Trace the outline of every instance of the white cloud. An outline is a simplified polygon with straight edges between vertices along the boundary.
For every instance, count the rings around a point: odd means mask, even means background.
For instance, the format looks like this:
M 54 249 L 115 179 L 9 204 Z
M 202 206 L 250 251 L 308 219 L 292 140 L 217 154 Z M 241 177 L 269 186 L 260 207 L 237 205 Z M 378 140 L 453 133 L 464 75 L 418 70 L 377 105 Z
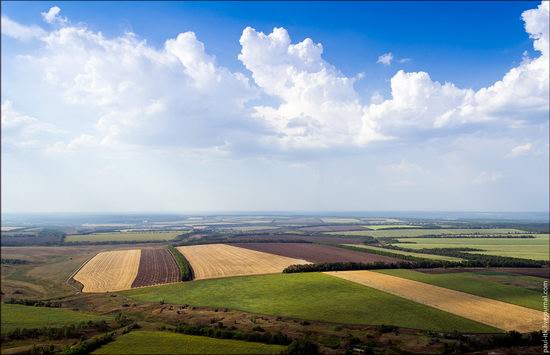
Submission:
M 399 63 L 408 63 L 412 61 L 412 58 L 401 58 L 403 59 L 399 59 Z
M 387 66 L 391 65 L 391 63 L 394 58 L 392 53 L 390 52 L 383 54 L 378 57 L 377 63 L 383 64 L 383 65 Z
M 532 150 L 533 146 L 533 144 L 531 143 L 527 143 L 525 144 L 519 145 L 513 148 L 508 155 L 510 157 L 515 157 L 520 156 L 526 154 Z
M 44 145 L 44 140 L 51 139 L 51 135 L 57 135 L 63 133 L 63 131 L 50 124 L 44 122 L 38 119 L 21 113 L 14 109 L 12 102 L 7 100 L 2 103 L 1 108 L 2 145 L 8 148 L 35 148 Z
M 46 33 L 43 29 L 36 25 L 28 26 L 22 25 L 15 21 L 4 15 L 1 15 L 1 34 L 20 40 L 27 41 L 31 39 L 38 38 L 46 34 Z
M 263 121 L 274 131 L 275 135 L 267 138 L 267 142 L 286 148 L 324 148 L 334 146 L 352 145 L 383 138 L 371 122 L 363 123 L 364 106 L 360 102 L 359 97 L 353 86 L 355 79 L 345 76 L 322 58 L 323 47 L 308 38 L 293 45 L 287 31 L 282 28 L 276 28 L 268 36 L 249 27 L 244 30 L 240 40 L 242 47 L 239 59 L 251 73 L 257 85 L 267 94 L 277 98 L 281 103 L 277 106 L 254 106 L 255 117 Z
M 390 174 L 399 174 L 420 173 L 424 171 L 420 166 L 414 163 L 409 163 L 404 159 L 399 163 L 395 163 L 382 166 L 378 169 L 382 172 Z
M 64 25 L 68 23 L 68 19 L 66 17 L 62 17 L 58 14 L 62 11 L 61 10 L 58 6 L 53 6 L 47 11 L 49 12 L 42 12 L 41 14 L 45 22 L 52 24 Z
M 489 184 L 499 181 L 503 177 L 500 173 L 492 171 L 482 171 L 472 179 L 472 183 L 476 185 Z

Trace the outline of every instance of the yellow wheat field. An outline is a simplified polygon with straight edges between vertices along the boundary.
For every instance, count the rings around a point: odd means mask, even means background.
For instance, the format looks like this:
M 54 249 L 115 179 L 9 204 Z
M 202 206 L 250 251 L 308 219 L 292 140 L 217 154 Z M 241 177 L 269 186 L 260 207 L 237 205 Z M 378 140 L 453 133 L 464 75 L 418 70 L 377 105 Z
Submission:
M 97 254 L 76 273 L 74 279 L 84 285 L 83 292 L 106 292 L 130 289 L 132 284 L 138 273 L 141 252 L 138 248 L 137 250 L 127 250 L 102 252 Z
M 288 266 L 296 264 L 306 264 L 310 263 L 301 259 L 296 259 L 222 244 L 206 244 L 208 245 L 185 246 L 177 248 L 185 257 L 190 263 L 194 273 L 195 279 L 204 279 L 246 275 L 278 273 Z
M 429 306 L 508 331 L 513 330 L 524 332 L 540 330 L 543 323 L 543 312 L 503 302 L 440 287 L 402 278 L 370 271 L 355 271 L 327 272 L 325 273 L 387 292 Z

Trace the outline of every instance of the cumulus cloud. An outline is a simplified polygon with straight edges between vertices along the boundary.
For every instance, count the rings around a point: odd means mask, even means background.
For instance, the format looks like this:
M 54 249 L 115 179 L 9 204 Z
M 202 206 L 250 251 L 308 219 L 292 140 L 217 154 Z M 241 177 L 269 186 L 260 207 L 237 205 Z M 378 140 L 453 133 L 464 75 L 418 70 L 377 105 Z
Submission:
M 392 53 L 390 52 L 383 54 L 378 57 L 377 63 L 387 66 L 391 65 L 391 61 L 392 62 L 394 58 Z
M 40 27 L 35 25 L 30 26 L 26 26 L 19 23 L 15 21 L 4 15 L 1 15 L 1 34 L 20 40 L 25 41 L 32 39 L 39 38 L 47 33 Z
M 64 25 L 64 24 L 68 23 L 68 19 L 59 15 L 61 11 L 61 9 L 57 6 L 53 6 L 46 12 L 42 12 L 41 14 L 45 22 L 52 24 Z
M 548 32 L 548 1 L 535 8 L 524 12 L 522 16 L 527 31 L 538 54 L 537 58 L 526 58 L 493 85 L 477 90 L 457 87 L 454 83 L 433 81 L 427 72 L 407 72 L 400 70 L 390 79 L 391 93 L 387 100 L 375 92 L 368 103 L 353 86 L 363 75 L 348 77 L 323 58 L 323 46 L 308 38 L 294 44 L 285 28 L 276 28 L 268 35 L 249 27 L 245 28 L 240 39 L 241 51 L 238 57 L 249 73 L 233 72 L 219 64 L 193 32 L 186 32 L 166 41 L 163 48 L 157 49 L 131 32 L 111 39 L 82 25 L 72 25 L 66 17 L 61 17 L 59 6 L 41 14 L 46 22 L 61 25 L 47 33 L 39 27 L 25 27 L 2 16 L 2 33 L 21 39 L 40 38 L 43 47 L 27 57 L 27 63 L 41 71 L 44 80 L 63 95 L 64 100 L 71 105 L 80 105 L 97 116 L 95 137 L 98 142 L 122 142 L 135 145 L 156 146 L 172 146 L 185 149 L 201 149 L 230 150 L 238 146 L 281 150 L 359 147 L 376 141 L 414 136 L 418 130 L 435 136 L 473 124 L 480 125 L 487 122 L 498 125 L 513 126 L 545 122 L 548 117 L 549 97 Z M 379 63 L 389 66 L 394 58 L 391 52 L 379 57 Z
M 363 123 L 364 108 L 353 86 L 355 78 L 347 77 L 322 58 L 323 46 L 308 38 L 296 44 L 292 44 L 288 32 L 283 28 L 276 28 L 268 35 L 249 27 L 244 30 L 240 40 L 242 48 L 239 59 L 251 73 L 256 84 L 267 94 L 281 100 L 278 106 L 272 105 L 254 106 L 255 117 L 265 122 L 277 134 L 269 140 L 286 148 L 321 148 L 333 146 L 361 144 L 365 142 L 385 138 L 378 134 L 375 125 L 371 122 Z
M 526 154 L 532 150 L 533 146 L 533 144 L 531 143 L 527 143 L 525 144 L 519 145 L 513 148 L 510 152 L 508 156 L 511 157 L 515 157 L 520 156 Z

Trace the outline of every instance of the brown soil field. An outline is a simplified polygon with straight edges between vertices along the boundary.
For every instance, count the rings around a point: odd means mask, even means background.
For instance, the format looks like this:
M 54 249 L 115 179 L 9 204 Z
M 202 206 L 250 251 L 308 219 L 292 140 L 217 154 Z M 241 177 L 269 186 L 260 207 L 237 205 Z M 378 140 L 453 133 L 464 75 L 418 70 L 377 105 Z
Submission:
M 344 225 L 322 226 L 315 226 L 299 228 L 299 230 L 307 232 L 328 232 L 349 231 L 353 231 L 366 230 L 366 228 L 365 228 L 360 225 L 354 224 L 356 225 Z
M 129 289 L 137 276 L 140 260 L 141 250 L 135 249 L 133 250 L 109 251 L 100 253 L 95 256 L 80 269 L 73 278 L 84 286 L 81 292 L 108 292 Z
M 185 246 L 176 248 L 185 256 L 192 267 L 195 279 L 204 279 L 234 276 L 276 273 L 282 272 L 283 269 L 291 265 L 309 263 L 305 260 L 289 258 L 281 256 L 223 244 L 205 244 L 207 245 Z
M 507 303 L 423 283 L 371 271 L 362 270 L 355 271 L 325 272 L 331 275 L 367 286 L 451 313 L 508 331 L 514 330 L 522 332 L 540 331 L 543 323 L 543 312 Z
M 181 277 L 179 268 L 170 252 L 164 248 L 159 248 L 157 249 L 145 249 L 141 250 L 141 254 L 138 272 L 136 277 L 132 284 L 132 288 L 160 284 L 176 282 L 180 281 Z
M 231 244 L 240 247 L 268 253 L 280 255 L 293 258 L 302 259 L 315 263 L 332 262 L 359 262 L 364 263 L 379 262 L 392 263 L 400 260 L 395 258 L 363 252 L 354 251 L 333 246 L 308 243 L 240 243 L 238 244 Z
M 230 238 L 231 243 L 235 243 L 262 240 L 268 241 L 273 240 L 273 242 L 286 241 L 292 241 L 305 242 L 329 244 L 354 244 L 361 243 L 367 238 L 360 236 L 343 236 L 313 235 L 292 234 L 288 233 L 278 233 L 276 234 L 252 234 L 245 236 L 243 235 Z
M 416 270 L 425 273 L 437 274 L 450 273 L 475 272 L 478 271 L 489 271 L 511 273 L 529 276 L 532 276 L 544 278 L 550 278 L 550 268 L 509 268 L 503 267 L 505 268 L 458 268 L 454 269 L 448 268 L 421 269 Z

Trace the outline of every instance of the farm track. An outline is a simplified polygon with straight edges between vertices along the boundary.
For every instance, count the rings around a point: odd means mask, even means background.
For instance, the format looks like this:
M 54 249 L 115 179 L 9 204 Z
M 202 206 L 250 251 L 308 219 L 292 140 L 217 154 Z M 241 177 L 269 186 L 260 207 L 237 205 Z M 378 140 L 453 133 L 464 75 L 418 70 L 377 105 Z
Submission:
M 84 285 L 82 292 L 109 292 L 130 289 L 137 275 L 140 262 L 141 250 L 135 249 L 133 250 L 128 250 L 101 252 L 95 256 L 87 263 L 75 274 L 74 279 Z
M 514 330 L 522 332 L 540 331 L 543 323 L 543 312 L 495 300 L 420 282 L 375 272 L 362 270 L 358 271 L 325 272 L 327 274 L 383 291 L 407 299 L 448 312 L 453 314 L 508 331 Z
M 172 255 L 167 249 L 160 248 L 158 249 L 145 249 L 141 250 L 141 256 L 137 275 L 131 286 L 132 288 L 139 287 L 176 282 L 180 280 L 180 271 Z
M 232 245 L 239 247 L 267 253 L 270 253 L 292 258 L 303 259 L 314 263 L 333 262 L 351 262 L 370 263 L 374 262 L 395 263 L 401 259 L 364 252 L 350 250 L 333 246 L 308 243 L 241 243 Z
M 279 273 L 285 268 L 294 264 L 305 264 L 309 262 L 301 259 L 297 259 L 255 251 L 248 249 L 222 244 L 208 244 L 206 245 L 186 246 L 177 248 L 186 258 L 190 264 L 193 270 L 195 279 L 205 279 L 247 275 Z

